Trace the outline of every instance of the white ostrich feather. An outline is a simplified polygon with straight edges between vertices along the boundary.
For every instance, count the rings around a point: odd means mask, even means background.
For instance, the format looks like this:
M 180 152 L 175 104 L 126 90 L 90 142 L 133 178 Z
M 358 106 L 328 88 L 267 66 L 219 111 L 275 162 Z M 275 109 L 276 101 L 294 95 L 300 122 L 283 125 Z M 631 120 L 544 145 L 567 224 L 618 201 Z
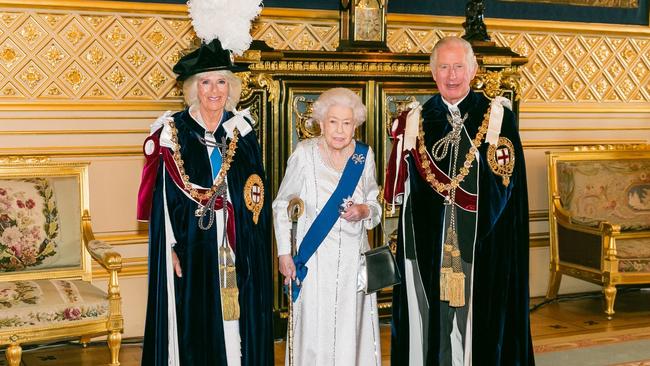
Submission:
M 249 48 L 253 38 L 250 34 L 251 21 L 258 16 L 262 9 L 261 0 L 188 0 L 188 9 L 196 34 L 206 44 L 217 38 L 221 43 L 223 48 L 230 50 L 236 55 L 240 55 Z

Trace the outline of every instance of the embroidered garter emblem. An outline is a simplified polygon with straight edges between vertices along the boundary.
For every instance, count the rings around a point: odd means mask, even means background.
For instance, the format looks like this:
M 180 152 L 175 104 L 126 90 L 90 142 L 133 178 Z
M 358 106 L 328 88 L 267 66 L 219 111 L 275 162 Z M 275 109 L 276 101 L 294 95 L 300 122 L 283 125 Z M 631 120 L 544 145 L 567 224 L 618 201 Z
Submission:
M 364 162 L 365 160 L 365 155 L 363 154 L 353 154 L 351 158 L 353 160 L 355 164 L 360 164 Z
M 259 215 L 263 206 L 264 200 L 264 186 L 262 180 L 259 175 L 255 174 L 251 174 L 248 178 L 245 184 L 244 189 L 244 198 L 247 209 L 253 213 L 253 221 L 256 225 L 258 223 Z
M 504 137 L 499 137 L 497 144 L 495 145 L 490 144 L 487 154 L 488 158 L 488 164 L 494 173 L 502 177 L 502 182 L 504 186 L 508 186 L 514 168 L 515 160 L 514 147 L 511 141 Z

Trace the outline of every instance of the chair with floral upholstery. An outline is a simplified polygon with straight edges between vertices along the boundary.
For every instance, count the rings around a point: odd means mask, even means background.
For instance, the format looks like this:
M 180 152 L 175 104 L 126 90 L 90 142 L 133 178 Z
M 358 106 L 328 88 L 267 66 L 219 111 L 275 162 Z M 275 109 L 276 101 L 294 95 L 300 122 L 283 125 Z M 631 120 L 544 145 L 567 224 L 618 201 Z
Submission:
M 629 145 L 625 146 L 580 147 L 569 152 L 547 153 L 549 173 L 549 221 L 551 246 L 550 275 L 547 299 L 556 298 L 563 274 L 582 279 L 603 286 L 606 306 L 605 313 L 610 320 L 614 313 L 614 304 L 618 285 L 650 285 L 650 145 Z
M 10 366 L 18 366 L 21 360 L 22 345 L 44 343 L 67 339 L 78 339 L 85 344 L 94 336 L 107 335 L 111 364 L 117 366 L 123 326 L 118 278 L 118 272 L 121 268 L 121 256 L 105 243 L 94 239 L 90 223 L 88 195 L 88 163 L 52 162 L 45 158 L 20 158 L 0 156 L 0 347 L 5 348 L 5 356 Z M 92 285 L 92 258 L 109 271 L 108 288 L 106 292 Z

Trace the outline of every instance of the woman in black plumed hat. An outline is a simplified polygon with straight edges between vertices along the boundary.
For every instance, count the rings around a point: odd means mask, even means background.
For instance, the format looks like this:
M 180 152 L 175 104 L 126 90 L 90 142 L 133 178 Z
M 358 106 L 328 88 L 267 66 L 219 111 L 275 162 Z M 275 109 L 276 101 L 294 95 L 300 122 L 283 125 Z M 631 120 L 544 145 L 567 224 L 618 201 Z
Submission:
M 269 199 L 265 195 L 265 174 L 258 140 L 251 126 L 252 119 L 248 111 L 236 111 L 241 91 L 241 81 L 233 72 L 243 69 L 234 64 L 230 51 L 224 49 L 219 39 L 214 39 L 179 60 L 173 69 L 182 85 L 187 109 L 173 114 L 167 112 L 154 123 L 151 135 L 145 140 L 144 149 L 146 159 L 138 200 L 138 220 L 149 220 L 149 288 L 142 364 L 159 366 L 269 365 L 273 364 L 272 315 L 272 282 Z

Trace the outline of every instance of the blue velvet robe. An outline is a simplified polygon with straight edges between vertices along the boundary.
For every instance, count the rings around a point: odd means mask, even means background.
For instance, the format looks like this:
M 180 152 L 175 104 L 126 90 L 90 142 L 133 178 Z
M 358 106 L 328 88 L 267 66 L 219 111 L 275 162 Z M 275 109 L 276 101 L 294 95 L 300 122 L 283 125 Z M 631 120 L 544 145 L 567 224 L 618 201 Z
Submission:
M 216 224 L 206 231 L 199 229 L 195 212 L 198 204 L 187 198 L 167 174 L 166 189 L 170 218 L 177 242 L 174 248 L 179 258 L 183 274 L 182 279 L 175 276 L 176 306 L 180 359 L 182 366 L 209 366 L 226 365 L 226 357 L 217 266 L 217 237 Z M 242 366 L 273 365 L 271 240 L 270 229 L 270 198 L 267 193 L 257 224 L 253 223 L 252 212 L 246 208 L 243 196 L 245 182 L 250 175 L 256 174 L 265 179 L 262 157 L 256 134 L 252 132 L 239 139 L 233 162 L 227 176 L 230 202 L 234 205 L 236 232 L 236 270 L 239 293 Z M 164 215 L 162 189 L 163 166 L 160 162 L 153 194 L 149 233 L 150 237 L 149 256 L 149 288 L 142 365 L 168 366 L 168 337 Z M 174 115 L 185 171 L 191 182 L 207 188 L 212 185 L 211 165 L 206 148 L 196 136 L 204 137 L 205 131 L 185 110 Z M 221 124 L 214 135 L 219 142 L 225 132 Z M 228 111 L 225 121 L 233 115 Z
M 479 148 L 480 158 L 475 161 L 472 170 L 479 164 L 478 221 L 474 257 L 472 357 L 473 365 L 498 366 L 534 365 L 534 360 L 529 320 L 529 232 L 527 188 L 523 149 L 512 112 L 505 108 L 501 134 L 513 143 L 516 161 L 509 185 L 503 186 L 501 176 L 494 174 L 488 164 L 487 157 L 488 143 L 483 142 Z M 410 198 L 417 260 L 429 306 L 429 320 L 426 365 L 439 365 L 440 323 L 440 292 L 439 281 L 444 213 L 444 198 L 435 192 L 419 174 L 413 157 L 409 156 Z M 409 359 L 409 324 L 406 285 L 394 286 L 391 350 L 392 365 L 400 365 Z M 449 112 L 440 95 L 435 95 L 423 106 L 422 115 L 427 150 L 431 151 L 433 144 L 452 130 L 446 116 Z M 471 91 L 459 106 L 462 116 L 469 112 L 465 126 L 470 137 L 474 138 L 490 103 L 485 96 Z M 404 274 L 404 237 L 401 224 L 398 234 L 397 259 L 400 272 Z M 437 164 L 443 171 L 447 171 L 448 160 Z M 465 160 L 465 152 L 461 151 L 458 158 L 461 162 Z

